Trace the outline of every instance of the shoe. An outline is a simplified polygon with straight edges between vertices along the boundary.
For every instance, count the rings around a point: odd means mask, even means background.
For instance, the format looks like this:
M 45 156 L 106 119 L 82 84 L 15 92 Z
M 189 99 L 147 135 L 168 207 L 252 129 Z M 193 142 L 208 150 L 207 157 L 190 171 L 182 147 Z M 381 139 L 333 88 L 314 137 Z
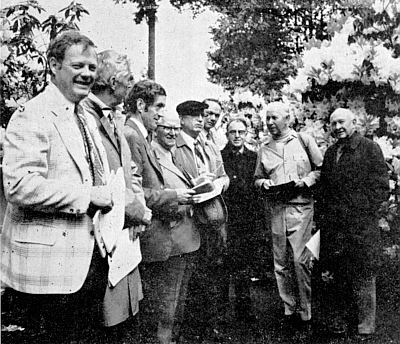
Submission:
M 348 329 L 347 330 L 347 325 L 338 321 L 333 323 L 328 326 L 328 331 L 333 335 L 342 337 L 346 336 Z
M 301 320 L 297 322 L 297 323 L 299 330 L 300 330 L 305 333 L 312 333 L 313 329 L 313 325 L 312 320 Z
M 371 333 L 367 334 L 361 333 L 363 334 L 357 334 L 355 337 L 358 341 L 363 342 L 369 341 L 373 339 L 373 334 Z
M 297 314 L 294 314 L 290 315 L 285 315 L 281 320 L 279 326 L 280 326 L 280 330 L 284 332 L 285 333 L 290 334 L 296 330 L 297 329 L 299 320 L 298 319 Z

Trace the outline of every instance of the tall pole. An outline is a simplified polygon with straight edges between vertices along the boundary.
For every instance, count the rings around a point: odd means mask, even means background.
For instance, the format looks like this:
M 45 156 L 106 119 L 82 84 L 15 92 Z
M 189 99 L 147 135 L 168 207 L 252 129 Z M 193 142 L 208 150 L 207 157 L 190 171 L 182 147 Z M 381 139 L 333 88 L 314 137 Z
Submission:
M 154 80 L 155 80 L 155 33 L 156 11 L 156 7 L 154 7 L 148 12 L 148 16 L 149 36 L 148 59 L 148 78 Z

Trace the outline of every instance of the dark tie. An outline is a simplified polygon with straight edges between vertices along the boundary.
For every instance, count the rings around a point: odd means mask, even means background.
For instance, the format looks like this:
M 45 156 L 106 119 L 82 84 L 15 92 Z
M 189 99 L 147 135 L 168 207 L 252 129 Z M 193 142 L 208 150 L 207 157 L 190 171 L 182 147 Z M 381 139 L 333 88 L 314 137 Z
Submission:
M 83 108 L 79 105 L 75 105 L 75 113 L 77 117 L 77 123 L 82 135 L 89 164 L 91 172 L 93 184 L 95 186 L 104 185 L 104 169 L 100 159 L 96 148 L 94 144 L 88 128 L 86 120 L 83 115 Z
M 200 145 L 200 142 L 196 140 L 194 143 L 194 151 L 196 155 L 200 160 L 204 165 L 205 163 L 205 161 L 199 145 Z
M 103 108 L 103 111 L 106 110 L 106 116 L 112 129 L 114 136 L 115 139 L 117 143 L 118 149 L 120 152 L 120 140 L 118 135 L 117 126 L 115 120 L 115 115 L 114 111 L 110 108 Z
M 338 147 L 336 155 L 336 162 L 337 164 L 339 160 L 343 153 L 344 145 L 345 144 L 340 144 Z

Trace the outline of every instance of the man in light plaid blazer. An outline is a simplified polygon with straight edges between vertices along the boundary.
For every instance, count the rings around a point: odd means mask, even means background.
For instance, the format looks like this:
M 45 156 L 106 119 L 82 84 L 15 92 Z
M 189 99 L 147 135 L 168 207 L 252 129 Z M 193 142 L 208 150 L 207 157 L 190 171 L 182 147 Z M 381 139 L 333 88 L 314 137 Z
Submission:
M 82 99 L 87 96 L 94 82 L 97 66 L 97 58 L 93 42 L 76 31 L 68 31 L 55 38 L 50 44 L 47 55 L 51 76 L 51 82 L 44 91 L 14 113 L 6 130 L 3 165 L 5 193 L 8 203 L 1 241 L 2 245 L 1 269 L 2 283 L 17 291 L 28 305 L 41 313 L 36 315 L 54 326 L 50 331 L 61 330 L 63 336 L 75 333 L 80 334 L 77 325 L 87 326 L 84 320 L 93 318 L 92 306 L 103 298 L 107 282 L 107 262 L 100 254 L 95 243 L 91 214 L 100 209 L 104 210 L 112 208 L 112 198 L 109 186 L 94 186 L 93 154 L 97 155 L 104 169 L 108 168 L 106 156 L 99 135 L 94 132 L 91 139 L 83 138 L 84 130 L 78 126 L 77 106 Z M 89 128 L 94 125 L 88 116 L 86 123 Z M 84 315 L 86 310 L 91 316 Z

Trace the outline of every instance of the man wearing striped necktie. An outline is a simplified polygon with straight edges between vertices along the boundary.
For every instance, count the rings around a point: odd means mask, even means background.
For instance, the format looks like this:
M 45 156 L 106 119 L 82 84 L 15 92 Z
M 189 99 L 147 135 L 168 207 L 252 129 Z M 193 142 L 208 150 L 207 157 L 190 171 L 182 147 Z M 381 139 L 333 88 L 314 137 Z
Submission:
M 80 101 L 87 96 L 95 80 L 97 61 L 94 43 L 86 36 L 72 30 L 63 33 L 50 42 L 47 57 L 52 80 L 45 90 L 14 113 L 6 130 L 3 165 L 5 192 L 8 202 L 2 237 L 2 283 L 19 292 L 20 297 L 31 312 L 29 320 L 44 319 L 44 337 L 37 340 L 44 342 L 56 342 L 62 339 L 80 342 L 84 339 L 80 337 L 87 331 L 86 327 L 96 326 L 96 308 L 104 296 L 107 283 L 107 261 L 102 258 L 95 242 L 92 215 L 96 210 L 108 210 L 113 206 L 110 188 L 95 180 L 95 176 L 107 166 L 107 159 L 100 154 L 104 149 L 96 138 L 87 133 L 91 123 L 90 119 L 82 120 L 77 109 Z

